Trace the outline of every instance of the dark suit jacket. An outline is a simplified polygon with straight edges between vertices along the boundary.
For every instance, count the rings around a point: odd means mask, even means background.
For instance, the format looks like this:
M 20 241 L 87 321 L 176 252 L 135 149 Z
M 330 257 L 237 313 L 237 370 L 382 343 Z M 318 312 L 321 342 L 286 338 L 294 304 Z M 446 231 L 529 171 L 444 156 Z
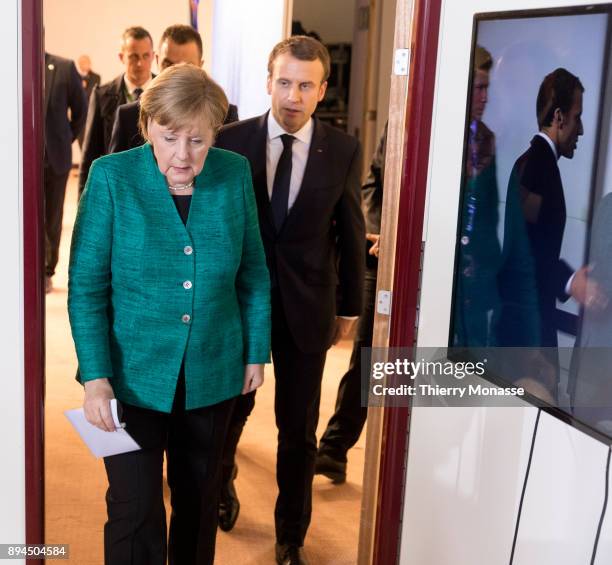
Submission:
M 130 149 L 144 144 L 144 140 L 140 134 L 138 121 L 139 119 L 139 102 L 135 101 L 119 106 L 115 116 L 108 152 L 113 153 Z M 230 103 L 224 124 L 228 124 L 238 121 L 238 108 Z
M 68 172 L 72 165 L 72 143 L 82 129 L 85 122 L 87 104 L 84 90 L 81 85 L 80 77 L 73 62 L 67 59 L 45 53 L 45 161 L 57 175 Z M 67 115 L 70 108 L 70 119 Z
M 561 248 L 566 220 L 566 209 L 562 183 L 557 162 L 549 144 L 540 136 L 534 136 L 530 147 L 516 162 L 513 168 L 508 189 L 502 269 L 499 278 L 502 303 L 513 308 L 534 300 L 530 288 L 535 290 L 536 304 L 532 304 L 537 312 L 539 329 L 533 342 L 525 342 L 527 334 L 522 324 L 515 327 L 515 336 L 507 335 L 508 327 L 501 323 L 502 334 L 507 333 L 499 345 L 506 346 L 523 346 L 556 347 L 558 326 L 556 300 L 566 301 L 569 297 L 565 292 L 565 287 L 573 271 L 560 257 Z M 510 324 L 511 313 L 506 311 L 506 319 Z
M 116 110 L 118 106 L 127 102 L 123 74 L 95 89 L 90 98 L 82 150 L 82 157 L 79 178 L 79 193 L 81 193 L 85 185 L 92 162 L 97 158 L 108 153 L 109 144 Z
M 215 146 L 237 152 L 247 157 L 251 166 L 258 210 L 260 227 L 267 261 L 273 280 L 277 284 L 289 328 L 298 347 L 305 353 L 322 352 L 330 346 L 334 333 L 336 315 L 357 316 L 361 314 L 364 271 L 364 221 L 360 206 L 360 180 L 361 152 L 359 142 L 354 138 L 314 118 L 314 129 L 308 158 L 300 191 L 280 233 L 275 230 L 267 188 L 266 169 L 267 114 L 225 126 L 218 136 Z M 337 302 L 336 293 L 339 284 L 341 299 Z

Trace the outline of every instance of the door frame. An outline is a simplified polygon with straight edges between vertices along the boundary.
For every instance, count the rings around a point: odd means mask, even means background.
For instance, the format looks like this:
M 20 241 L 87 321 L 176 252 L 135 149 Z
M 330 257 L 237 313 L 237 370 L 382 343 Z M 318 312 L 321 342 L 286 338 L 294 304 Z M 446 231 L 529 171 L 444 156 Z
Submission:
M 43 27 L 43 6 L 40 0 L 21 0 L 22 94 L 23 235 L 24 370 L 25 477 L 25 531 L 27 544 L 44 544 L 44 447 L 45 337 L 44 330 L 45 324 L 43 179 L 44 131 L 43 110 L 44 88 L 43 80 L 44 60 Z M 43 559 L 35 559 L 31 563 L 43 563 Z

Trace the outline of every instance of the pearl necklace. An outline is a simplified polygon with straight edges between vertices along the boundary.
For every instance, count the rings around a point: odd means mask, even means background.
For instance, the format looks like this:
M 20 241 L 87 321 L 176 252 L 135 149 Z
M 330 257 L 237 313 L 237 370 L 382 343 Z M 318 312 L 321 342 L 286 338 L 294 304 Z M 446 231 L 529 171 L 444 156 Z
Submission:
M 194 187 L 194 182 L 192 179 L 192 181 L 184 185 L 180 186 L 168 186 L 169 190 L 174 191 L 185 191 L 190 189 Z

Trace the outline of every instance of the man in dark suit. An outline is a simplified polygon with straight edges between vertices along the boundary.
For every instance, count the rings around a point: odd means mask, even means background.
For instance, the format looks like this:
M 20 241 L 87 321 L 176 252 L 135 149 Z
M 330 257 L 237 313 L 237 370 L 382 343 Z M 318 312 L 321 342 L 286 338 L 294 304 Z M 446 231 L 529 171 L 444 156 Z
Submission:
M 578 77 L 560 67 L 545 77 L 539 89 L 536 107 L 539 131 L 531 142 L 531 147 L 516 161 L 511 174 L 507 195 L 502 262 L 499 278 L 502 309 L 498 327 L 499 346 L 556 348 L 559 323 L 556 300 L 565 301 L 571 296 L 582 303 L 587 275 L 587 266 L 575 272 L 560 256 L 566 220 L 566 209 L 562 181 L 557 161 L 561 157 L 572 158 L 583 129 L 581 118 L 584 89 Z M 546 349 L 541 352 L 554 369 L 551 374 L 558 378 L 558 359 L 554 349 Z M 557 382 L 543 382 L 555 399 Z
M 203 47 L 201 37 L 195 29 L 188 25 L 177 24 L 167 27 L 162 35 L 156 57 L 158 68 L 162 71 L 169 66 L 179 63 L 189 63 L 199 67 L 203 66 Z M 135 101 L 119 106 L 116 113 L 109 146 L 109 154 L 133 148 L 141 145 L 145 142 L 138 129 L 138 120 L 140 108 L 139 102 Z M 225 123 L 231 123 L 238 120 L 238 111 L 235 105 L 230 104 Z
M 72 143 L 82 129 L 85 122 L 87 103 L 79 75 L 73 62 L 45 52 L 45 143 L 44 166 L 45 217 L 46 253 L 46 292 L 52 291 L 52 280 L 58 259 L 66 184 L 72 164 Z
M 91 61 L 89 55 L 81 55 L 77 61 L 77 68 L 82 80 L 82 85 L 86 94 L 87 101 L 89 101 L 92 91 L 101 83 L 101 76 L 91 70 Z M 84 137 L 84 129 L 82 129 L 78 137 L 79 146 L 82 150 L 82 146 Z
M 364 288 L 363 312 L 359 320 L 348 370 L 341 379 L 338 390 L 334 413 L 330 419 L 320 441 L 316 460 L 315 473 L 328 477 L 336 484 L 344 483 L 346 479 L 347 451 L 358 441 L 367 418 L 367 407 L 362 406 L 362 352 L 362 348 L 372 348 L 375 309 L 379 243 L 386 153 L 387 131 L 386 123 L 370 164 L 370 172 L 362 188 L 362 206 L 366 227 L 366 265 Z
M 365 236 L 363 217 L 360 207 L 360 150 L 359 141 L 311 116 L 325 94 L 330 63 L 329 54 L 322 44 L 310 37 L 294 36 L 276 45 L 270 55 L 268 66 L 268 92 L 271 96 L 271 110 L 262 116 L 225 126 L 219 135 L 216 146 L 242 153 L 250 162 L 258 207 L 260 227 L 272 283 L 272 352 L 275 375 L 275 411 L 278 430 L 277 479 L 279 490 L 275 511 L 277 563 L 305 564 L 302 548 L 311 517 L 311 500 L 322 375 L 327 349 L 348 333 L 361 312 L 364 269 L 363 243 Z M 233 478 L 233 451 L 254 401 L 253 394 L 240 397 L 229 435 L 224 458 L 225 480 Z M 220 518 L 234 518 L 235 507 L 222 508 Z
M 79 176 L 79 195 L 84 188 L 92 162 L 97 158 L 108 153 L 111 134 L 117 107 L 122 104 L 138 99 L 144 88 L 152 80 L 151 67 L 153 60 L 153 46 L 152 39 L 148 31 L 141 27 L 130 27 L 123 32 L 122 39 L 122 46 L 119 58 L 125 68 L 124 72 L 113 80 L 95 89 L 90 97 L 83 145 L 81 165 Z

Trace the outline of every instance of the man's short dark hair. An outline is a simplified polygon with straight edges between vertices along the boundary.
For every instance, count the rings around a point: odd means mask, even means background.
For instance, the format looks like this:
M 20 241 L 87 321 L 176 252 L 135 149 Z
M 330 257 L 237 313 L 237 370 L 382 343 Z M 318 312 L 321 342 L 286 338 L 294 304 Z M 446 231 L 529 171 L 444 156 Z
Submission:
M 134 40 L 142 40 L 148 38 L 153 46 L 153 41 L 151 35 L 147 30 L 140 26 L 133 26 L 128 28 L 123 32 L 122 37 L 122 46 L 124 46 L 126 42 L 130 38 Z
M 545 77 L 540 86 L 537 98 L 536 109 L 539 130 L 551 125 L 554 117 L 554 113 L 557 108 L 565 114 L 570 110 L 573 105 L 576 91 L 584 92 L 584 88 L 579 78 L 563 68 L 558 68 Z
M 312 61 L 319 60 L 323 67 L 323 76 L 322 83 L 328 79 L 330 72 L 330 56 L 326 47 L 320 42 L 312 37 L 301 35 L 292 36 L 282 41 L 275 45 L 270 54 L 268 62 L 268 72 L 270 76 L 273 74 L 273 65 L 276 58 L 281 54 L 288 53 L 296 59 L 304 61 Z
M 203 57 L 203 43 L 200 35 L 192 26 L 181 24 L 175 24 L 166 28 L 163 33 L 160 40 L 160 45 L 168 39 L 179 45 L 184 45 L 191 42 L 195 42 L 197 46 L 200 59 Z

